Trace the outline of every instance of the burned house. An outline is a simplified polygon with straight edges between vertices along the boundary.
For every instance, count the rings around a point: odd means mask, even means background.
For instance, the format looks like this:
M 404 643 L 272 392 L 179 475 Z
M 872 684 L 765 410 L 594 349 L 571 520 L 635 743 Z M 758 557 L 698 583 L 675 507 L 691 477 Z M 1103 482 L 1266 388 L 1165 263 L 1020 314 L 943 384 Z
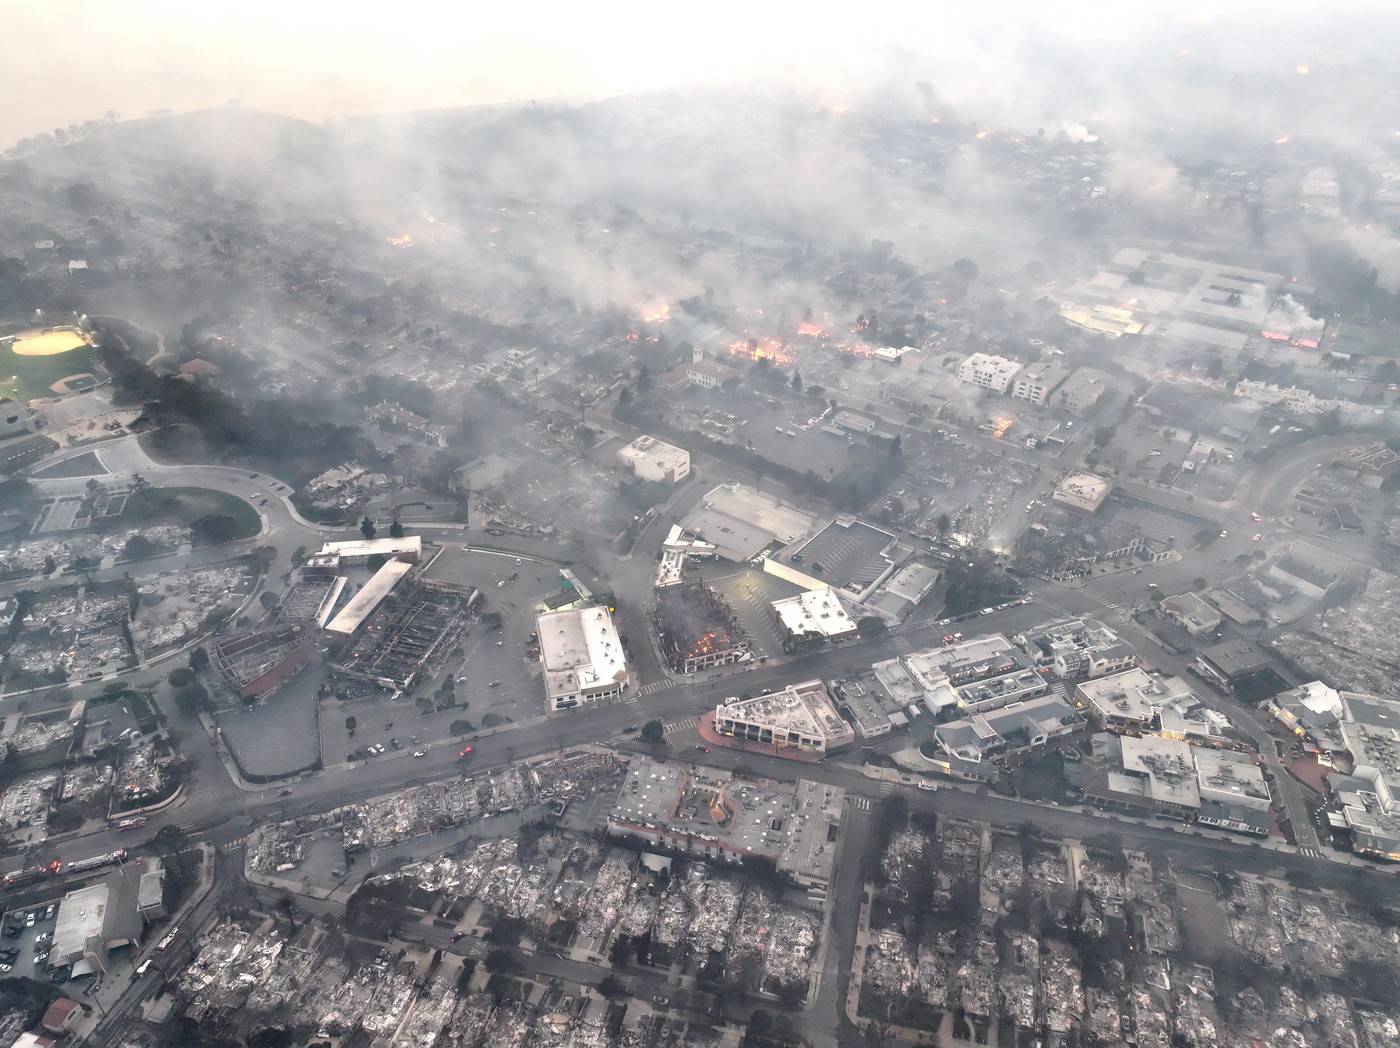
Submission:
M 748 643 L 729 603 L 711 588 L 698 582 L 689 582 L 684 585 L 659 589 L 653 622 L 662 650 L 669 665 L 678 672 L 689 674 L 742 660 L 749 652 Z

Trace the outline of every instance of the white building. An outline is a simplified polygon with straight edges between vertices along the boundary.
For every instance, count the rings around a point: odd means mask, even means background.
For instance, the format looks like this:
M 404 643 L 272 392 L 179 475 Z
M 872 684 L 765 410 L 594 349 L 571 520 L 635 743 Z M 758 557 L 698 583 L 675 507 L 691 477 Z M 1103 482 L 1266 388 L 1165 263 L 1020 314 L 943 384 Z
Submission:
M 972 354 L 961 363 L 957 370 L 957 377 L 959 381 L 998 393 L 1005 394 L 1022 366 L 1020 362 L 1008 358 L 978 352 Z
M 747 699 L 731 698 L 716 707 L 714 723 L 716 732 L 746 741 L 763 743 L 781 749 L 793 748 L 809 752 L 829 752 L 850 745 L 855 739 L 854 729 L 841 717 L 822 680 L 814 680 L 788 686 L 779 692 Z
M 1108 479 L 1086 472 L 1075 472 L 1068 475 L 1056 485 L 1053 496 L 1054 501 L 1088 513 L 1095 513 L 1107 498 L 1112 489 L 1112 484 Z
M 325 627 L 327 633 L 341 639 L 351 638 L 387 598 L 412 569 L 411 563 L 399 560 L 388 560 L 331 620 Z
M 686 450 L 661 441 L 654 437 L 643 435 L 617 451 L 618 460 L 639 478 L 648 481 L 673 484 L 683 480 L 690 473 L 690 454 Z
M 1190 686 L 1180 678 L 1154 676 L 1138 667 L 1123 672 L 1080 681 L 1075 690 L 1075 698 L 1096 724 L 1116 730 L 1143 729 L 1152 725 L 1160 708 L 1175 700 L 1192 694 Z
M 1192 747 L 1192 756 L 1196 767 L 1198 790 L 1203 801 L 1213 801 L 1219 804 L 1238 807 L 1260 812 L 1267 812 L 1271 803 L 1271 796 L 1261 768 L 1250 756 L 1233 750 Z
M 815 590 L 805 591 L 791 597 L 772 602 L 771 606 L 783 630 L 788 637 L 799 639 L 819 637 L 832 641 L 849 637 L 856 632 L 857 626 L 831 587 Z
M 1241 379 L 1235 387 L 1233 396 L 1261 406 L 1280 406 L 1293 413 L 1306 415 L 1323 414 L 1335 406 L 1335 402 L 1315 396 L 1310 390 L 1300 387 L 1283 387 L 1259 381 Z
M 1026 400 L 1038 405 L 1044 405 L 1050 396 L 1065 380 L 1070 374 L 1069 369 L 1052 361 L 1039 361 L 1028 365 L 1017 374 L 1011 388 L 1011 394 L 1014 398 Z
M 130 878 L 125 872 L 117 872 L 99 883 L 68 892 L 59 905 L 48 962 L 53 967 L 72 965 L 73 976 L 109 970 L 109 951 L 139 941 L 143 925 Z
M 540 614 L 536 620 L 547 697 L 552 710 L 558 711 L 622 696 L 631 684 L 631 675 L 619 635 L 607 609 L 602 607 L 587 607 Z
M 325 543 L 317 555 L 324 556 L 336 555 L 344 565 L 363 563 L 375 555 L 416 563 L 422 557 L 422 536 L 415 536 L 392 537 L 333 542 Z

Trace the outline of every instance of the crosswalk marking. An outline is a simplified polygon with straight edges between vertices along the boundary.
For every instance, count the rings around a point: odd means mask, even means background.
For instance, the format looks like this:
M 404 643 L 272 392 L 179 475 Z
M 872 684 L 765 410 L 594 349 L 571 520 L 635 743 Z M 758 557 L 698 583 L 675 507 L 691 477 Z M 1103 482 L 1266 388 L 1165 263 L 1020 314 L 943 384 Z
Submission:
M 915 648 L 908 638 L 902 635 L 895 635 L 893 645 L 897 653 L 902 656 L 908 656 L 914 653 Z
M 1300 854 L 1306 857 L 1313 858 L 1320 858 L 1320 853 L 1317 849 L 1310 847 L 1303 846 L 1298 849 Z
M 667 724 L 664 729 L 665 734 L 669 735 L 675 732 L 680 732 L 698 725 L 699 716 L 691 716 L 678 721 Z
M 671 686 L 671 682 L 664 680 L 657 680 L 643 685 L 636 694 L 638 696 L 645 696 L 657 693 Z
M 879 792 L 882 794 L 888 794 L 894 791 L 895 787 L 895 784 L 887 780 L 881 780 L 879 784 Z

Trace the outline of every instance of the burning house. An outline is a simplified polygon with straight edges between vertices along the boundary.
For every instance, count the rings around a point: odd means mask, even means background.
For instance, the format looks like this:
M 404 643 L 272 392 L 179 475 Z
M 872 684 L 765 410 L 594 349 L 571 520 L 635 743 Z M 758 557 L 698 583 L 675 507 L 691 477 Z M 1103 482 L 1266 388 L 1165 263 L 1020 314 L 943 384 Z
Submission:
M 724 599 L 712 589 L 697 581 L 659 590 L 653 622 L 662 650 L 670 666 L 676 671 L 688 674 L 741 661 L 749 652 L 747 641 L 732 609 Z

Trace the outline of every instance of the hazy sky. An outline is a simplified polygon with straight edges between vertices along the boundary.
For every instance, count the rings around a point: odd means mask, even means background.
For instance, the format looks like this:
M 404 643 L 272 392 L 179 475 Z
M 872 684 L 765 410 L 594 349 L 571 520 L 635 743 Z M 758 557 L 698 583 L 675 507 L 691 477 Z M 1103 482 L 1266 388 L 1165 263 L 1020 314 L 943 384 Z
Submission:
M 6 103 L 0 107 L 0 149 L 22 136 L 116 111 L 132 117 L 162 106 L 183 111 L 238 99 L 246 106 L 316 119 L 336 115 L 542 98 L 589 98 L 692 83 L 781 82 L 839 95 L 893 72 L 935 80 L 940 88 L 966 74 L 969 62 L 991 81 L 1030 94 L 1036 87 L 1020 60 L 1028 48 L 1051 46 L 1055 38 L 1113 49 L 1142 38 L 1144 25 L 1168 18 L 1178 25 L 1210 21 L 1215 4 L 1082 0 L 1049 4 L 1019 0 L 972 4 L 942 0 L 867 0 L 833 3 L 816 0 L 713 0 L 704 4 L 622 2 L 413 0 L 0 0 L 0 59 Z M 1231 3 L 1230 13 L 1263 34 L 1285 1 Z

